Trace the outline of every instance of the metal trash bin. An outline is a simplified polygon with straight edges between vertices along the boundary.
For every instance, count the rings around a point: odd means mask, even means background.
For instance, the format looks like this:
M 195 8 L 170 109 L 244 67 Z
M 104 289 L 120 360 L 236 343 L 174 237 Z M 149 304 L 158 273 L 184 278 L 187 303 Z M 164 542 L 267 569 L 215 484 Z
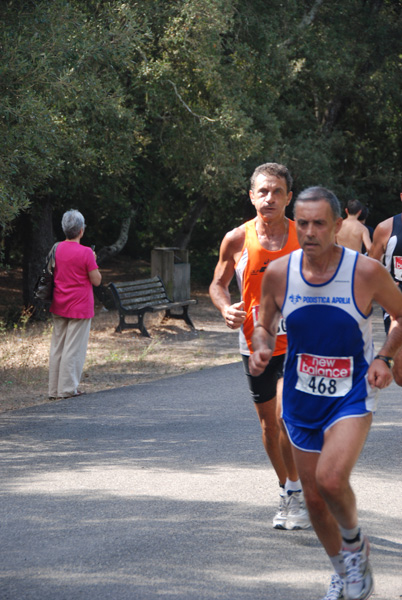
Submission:
M 190 299 L 190 264 L 188 261 L 188 250 L 182 250 L 178 248 L 154 248 L 151 252 L 151 276 L 160 276 L 165 286 L 169 298 L 174 301 L 181 301 Z

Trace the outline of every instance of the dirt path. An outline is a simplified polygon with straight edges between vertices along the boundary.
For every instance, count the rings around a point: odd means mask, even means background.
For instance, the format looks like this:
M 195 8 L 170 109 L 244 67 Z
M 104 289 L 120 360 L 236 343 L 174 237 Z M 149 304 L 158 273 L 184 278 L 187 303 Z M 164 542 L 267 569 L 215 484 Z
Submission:
M 212 304 L 206 291 L 192 294 L 198 301 L 197 305 L 190 307 L 190 313 L 197 331 L 193 331 L 182 321 L 168 321 L 162 324 L 162 315 L 157 313 L 145 317 L 147 327 L 152 337 L 148 338 L 141 336 L 138 330 L 125 330 L 121 333 L 116 333 L 115 328 L 118 322 L 117 311 L 107 311 L 97 302 L 80 389 L 88 393 L 150 381 L 186 372 L 239 361 L 237 333 L 227 329 L 219 313 Z M 50 322 L 4 332 L 0 336 L 0 394 L 0 413 L 47 402 L 48 357 L 50 344 L 51 326 Z
M 119 318 L 116 311 L 106 311 L 97 300 L 80 390 L 88 393 L 146 382 L 187 372 L 239 361 L 238 344 L 238 333 L 227 329 L 220 314 L 211 303 L 206 289 L 192 291 L 191 296 L 197 299 L 198 304 L 189 308 L 196 329 L 195 333 L 182 321 L 170 321 L 162 323 L 162 314 L 148 315 L 144 319 L 152 338 L 142 337 L 138 330 L 126 330 L 121 333 L 114 332 Z M 1 322 L 7 310 L 21 313 L 21 272 L 16 270 L 10 273 L 0 272 L 0 413 L 47 402 L 48 360 L 51 332 L 51 321 L 24 326 L 23 320 L 13 329 L 5 329 Z M 143 266 L 128 259 L 121 258 L 102 271 L 104 283 L 145 276 Z M 376 306 L 374 324 L 374 338 L 379 346 L 384 336 L 381 312 Z

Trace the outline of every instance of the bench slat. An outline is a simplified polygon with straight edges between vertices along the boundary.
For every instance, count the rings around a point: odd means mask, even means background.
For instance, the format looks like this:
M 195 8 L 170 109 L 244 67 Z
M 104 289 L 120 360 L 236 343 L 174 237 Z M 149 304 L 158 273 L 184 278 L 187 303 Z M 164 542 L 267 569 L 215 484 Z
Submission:
M 148 290 L 152 291 L 153 290 L 157 291 L 160 290 L 165 290 L 161 284 L 153 283 L 149 285 L 135 285 L 131 284 L 125 285 L 119 284 L 115 285 L 116 289 L 121 293 L 137 293 L 135 292 L 141 293 L 141 291 Z
M 133 290 L 125 288 L 121 290 L 117 289 L 117 294 L 118 292 L 120 298 L 124 298 L 128 297 L 135 298 L 140 298 L 144 296 L 150 297 L 155 296 L 163 295 L 163 296 L 167 297 L 166 292 L 162 288 L 158 288 L 148 289 L 144 288 L 140 290 L 134 289 Z
M 140 288 L 148 289 L 154 287 L 164 288 L 162 281 L 158 276 L 154 278 L 134 281 L 124 282 L 119 282 L 112 284 L 117 288 L 122 290 L 126 288 L 137 289 L 135 288 L 142 289 Z
M 139 311 L 146 308 L 150 308 L 163 305 L 169 305 L 170 303 L 166 301 L 166 298 L 156 299 L 156 300 L 140 302 L 133 302 L 127 301 L 126 303 L 122 304 L 122 308 L 126 311 L 134 312 Z
M 138 292 L 131 292 L 129 291 L 119 292 L 119 296 L 122 301 L 127 298 L 140 301 L 143 298 L 151 299 L 156 298 L 162 297 L 168 299 L 168 298 L 164 290 L 158 289 L 154 290 L 142 290 Z

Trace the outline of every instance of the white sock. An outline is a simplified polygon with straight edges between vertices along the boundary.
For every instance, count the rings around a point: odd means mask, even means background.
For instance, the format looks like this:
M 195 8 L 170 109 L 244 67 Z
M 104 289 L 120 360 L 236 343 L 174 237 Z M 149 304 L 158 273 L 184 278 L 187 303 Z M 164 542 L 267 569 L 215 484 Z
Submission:
M 336 573 L 342 578 L 345 577 L 346 573 L 343 554 L 344 553 L 340 552 L 336 555 L 331 557 L 329 557 L 332 564 Z
M 302 490 L 302 486 L 300 480 L 294 481 L 289 480 L 287 477 L 285 485 L 285 490 L 286 494 L 289 494 L 293 492 L 298 492 Z

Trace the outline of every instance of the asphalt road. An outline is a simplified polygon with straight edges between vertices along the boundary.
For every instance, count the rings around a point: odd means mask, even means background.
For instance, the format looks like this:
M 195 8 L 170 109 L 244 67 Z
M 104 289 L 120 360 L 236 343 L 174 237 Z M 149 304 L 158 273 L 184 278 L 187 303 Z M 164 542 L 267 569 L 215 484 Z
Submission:
M 142 385 L 102 392 L 0 415 L 1 473 L 0 534 L 0 600 L 156 600 L 318 600 L 324 596 L 331 572 L 330 563 L 312 531 L 290 532 L 272 530 L 271 520 L 277 506 L 278 490 L 275 475 L 265 456 L 261 442 L 258 421 L 247 390 L 241 364 L 237 363 Z M 401 473 L 402 391 L 394 384 L 381 394 L 380 405 L 370 436 L 352 478 L 359 502 L 361 524 L 370 538 L 376 585 L 375 600 L 396 600 L 402 596 L 402 478 Z

